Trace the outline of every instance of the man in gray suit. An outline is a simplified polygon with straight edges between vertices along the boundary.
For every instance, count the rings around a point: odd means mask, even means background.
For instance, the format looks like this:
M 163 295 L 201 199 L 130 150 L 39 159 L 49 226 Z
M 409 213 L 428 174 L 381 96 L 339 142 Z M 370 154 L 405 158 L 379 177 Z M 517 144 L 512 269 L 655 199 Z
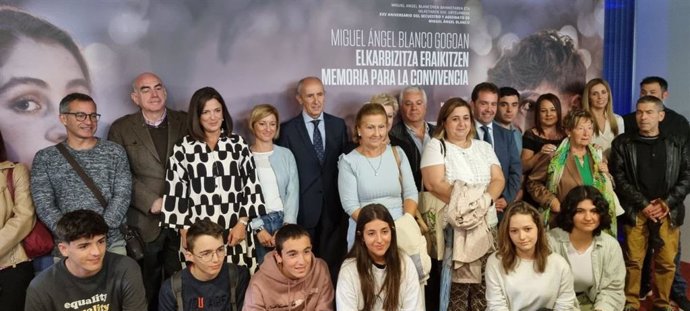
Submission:
M 141 109 L 137 112 L 121 117 L 112 124 L 107 138 L 123 146 L 129 159 L 133 182 L 131 205 L 127 213 L 127 223 L 139 230 L 145 242 L 145 256 L 140 262 L 148 302 L 149 310 L 157 310 L 158 293 L 162 281 L 181 269 L 178 256 L 179 238 L 173 229 L 163 229 L 159 226 L 162 204 L 162 196 L 165 186 L 165 173 L 166 163 L 176 142 L 188 133 L 187 113 L 166 109 L 167 92 L 159 77 L 152 73 L 146 72 L 136 77 L 132 85 L 131 99 Z

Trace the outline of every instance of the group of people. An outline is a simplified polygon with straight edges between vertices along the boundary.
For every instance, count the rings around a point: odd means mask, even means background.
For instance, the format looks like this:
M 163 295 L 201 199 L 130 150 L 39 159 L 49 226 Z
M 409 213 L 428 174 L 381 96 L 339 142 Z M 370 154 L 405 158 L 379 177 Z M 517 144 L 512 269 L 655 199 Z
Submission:
M 689 121 L 664 105 L 669 85 L 659 76 L 643 79 L 635 112 L 622 117 L 614 113 L 609 83 L 595 78 L 580 87 L 574 81 L 585 76 L 582 65 L 555 77 L 539 75 L 533 84 L 526 78 L 513 79 L 510 58 L 502 58 L 488 74 L 491 82 L 522 81 L 515 89 L 486 82 L 475 85 L 468 101 L 457 96 L 444 101 L 435 123 L 427 121 L 427 94 L 421 86 L 404 87 L 398 96 L 377 93 L 359 109 L 351 132 L 342 119 L 325 112 L 326 91 L 318 77 L 307 77 L 297 82 L 295 98 L 302 112 L 282 123 L 277 109 L 267 103 L 254 106 L 249 116 L 250 140 L 234 133 L 230 107 L 216 89 L 204 86 L 192 95 L 187 112 L 168 109 L 166 86 L 155 73 L 142 73 L 133 80 L 130 98 L 140 109 L 113 122 L 106 139 L 95 137 L 100 115 L 93 97 L 85 60 L 68 33 L 20 10 L 1 8 L 3 45 L 0 56 L 4 80 L 0 91 L 12 113 L 0 129 L 31 122 L 50 129 L 32 131 L 30 139 L 55 143 L 35 153 L 16 137 L 8 139 L 15 154 L 34 158 L 31 168 L 10 161 L 0 132 L 0 304 L 3 310 L 240 310 L 292 309 L 337 310 L 637 310 L 652 291 L 655 309 L 668 309 L 671 301 L 688 311 L 687 284 L 679 272 L 681 226 L 684 219 L 684 199 L 690 191 Z M 56 246 L 52 253 L 39 258 L 27 253 L 23 241 L 39 221 L 53 234 Z M 65 67 L 56 73 L 22 71 L 24 63 L 57 60 Z M 144 256 L 137 261 L 127 257 L 127 245 L 133 238 L 123 223 L 140 233 Z M 429 253 L 422 228 L 441 238 L 440 252 Z M 422 195 L 444 204 L 431 224 Z M 530 58 L 535 51 L 520 44 L 511 56 Z M 544 81 L 564 82 L 552 91 Z
M 683 200 L 690 190 L 690 152 L 687 120 L 662 105 L 668 93 L 666 81 L 657 77 L 645 78 L 635 112 L 625 118 L 613 114 L 609 84 L 596 78 L 585 86 L 582 109 L 573 108 L 563 117 L 559 97 L 546 92 L 531 104 L 536 126 L 523 132 L 510 120 L 521 101 L 518 91 L 486 82 L 476 85 L 468 102 L 458 96 L 444 101 L 435 124 L 426 121 L 426 92 L 417 86 L 405 87 L 397 98 L 378 93 L 357 112 L 351 142 L 344 120 L 324 112 L 326 91 L 318 77 L 306 77 L 298 82 L 296 98 L 303 111 L 282 124 L 277 108 L 267 104 L 255 105 L 248 122 L 253 138 L 250 142 L 233 132 L 232 117 L 222 96 L 209 86 L 193 93 L 187 113 L 166 108 L 167 90 L 158 75 L 146 72 L 133 79 L 131 99 L 140 109 L 113 122 L 106 141 L 95 136 L 100 115 L 94 99 L 82 93 L 70 93 L 61 100 L 59 117 L 66 130 L 66 140 L 37 152 L 30 172 L 21 164 L 9 162 L 0 143 L 5 236 L 0 273 L 2 299 L 10 309 L 49 310 L 65 307 L 125 310 L 264 309 L 351 310 L 637 310 L 652 280 L 644 262 L 654 260 L 654 308 L 669 308 L 671 300 L 685 307 L 684 280 L 678 274 L 679 236 L 684 214 Z M 441 257 L 429 258 L 419 226 L 419 191 L 426 191 L 445 205 L 438 213 L 444 243 Z M 55 263 L 34 278 L 34 268 L 21 243 L 36 221 L 44 222 L 56 238 Z M 123 222 L 141 232 L 145 255 L 137 262 L 128 257 Z M 617 218 L 622 222 L 622 248 L 617 240 Z

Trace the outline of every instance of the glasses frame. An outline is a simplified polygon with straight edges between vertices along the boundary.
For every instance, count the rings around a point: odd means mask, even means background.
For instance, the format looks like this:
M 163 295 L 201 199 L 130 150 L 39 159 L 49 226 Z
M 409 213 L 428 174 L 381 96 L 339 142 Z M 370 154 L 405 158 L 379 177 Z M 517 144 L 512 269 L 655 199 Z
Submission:
M 98 122 L 101 116 L 101 114 L 96 113 L 86 114 L 88 113 L 78 112 L 64 112 L 61 114 L 68 115 L 72 115 L 74 116 L 76 120 L 81 122 L 85 121 L 87 117 L 87 115 L 91 122 Z
M 191 253 L 200 260 L 205 263 L 210 263 L 213 259 L 213 255 L 216 255 L 220 260 L 224 259 L 227 255 L 227 248 L 225 244 L 215 250 L 207 252 L 209 253 L 199 255 L 197 254 Z

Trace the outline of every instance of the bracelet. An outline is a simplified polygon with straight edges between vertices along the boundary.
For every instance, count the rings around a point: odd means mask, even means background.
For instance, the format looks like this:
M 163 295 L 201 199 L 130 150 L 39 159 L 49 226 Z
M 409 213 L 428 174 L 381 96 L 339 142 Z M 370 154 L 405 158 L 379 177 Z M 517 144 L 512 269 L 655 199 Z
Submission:
M 241 219 L 239 219 L 239 223 L 244 224 L 242 225 L 247 226 L 248 224 L 249 223 L 245 220 Z

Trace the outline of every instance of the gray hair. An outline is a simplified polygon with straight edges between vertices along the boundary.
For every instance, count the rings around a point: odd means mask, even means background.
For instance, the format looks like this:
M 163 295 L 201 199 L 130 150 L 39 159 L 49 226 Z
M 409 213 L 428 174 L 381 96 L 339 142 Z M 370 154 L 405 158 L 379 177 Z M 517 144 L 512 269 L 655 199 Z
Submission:
M 427 95 L 425 91 L 422 87 L 418 86 L 408 86 L 404 88 L 403 88 L 401 92 L 400 91 L 399 100 L 400 104 L 404 104 L 404 94 L 410 92 L 420 92 L 422 93 L 422 97 L 425 104 L 427 103 Z

